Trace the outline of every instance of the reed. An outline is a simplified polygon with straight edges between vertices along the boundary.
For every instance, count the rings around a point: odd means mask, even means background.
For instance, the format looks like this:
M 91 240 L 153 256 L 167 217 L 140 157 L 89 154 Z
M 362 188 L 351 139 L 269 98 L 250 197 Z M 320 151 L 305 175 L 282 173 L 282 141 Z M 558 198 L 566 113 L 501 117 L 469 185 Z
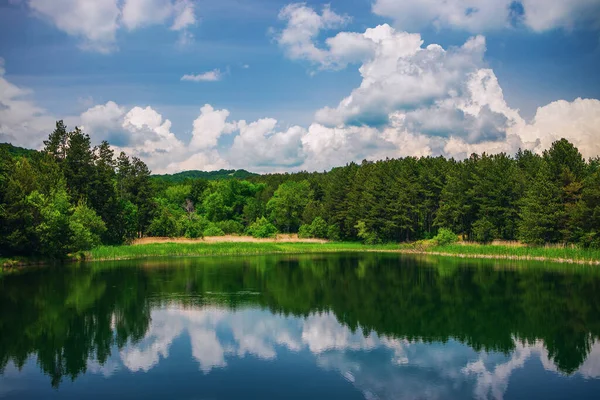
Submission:
M 359 243 L 343 242 L 317 243 L 264 243 L 228 242 L 226 243 L 170 243 L 150 244 L 131 246 L 100 246 L 86 253 L 86 259 L 94 261 L 107 260 L 119 260 L 154 257 L 175 256 L 207 256 L 230 255 L 273 254 L 288 253 L 314 253 L 337 252 L 378 251 L 398 251 L 402 247 L 393 244 L 366 246 Z

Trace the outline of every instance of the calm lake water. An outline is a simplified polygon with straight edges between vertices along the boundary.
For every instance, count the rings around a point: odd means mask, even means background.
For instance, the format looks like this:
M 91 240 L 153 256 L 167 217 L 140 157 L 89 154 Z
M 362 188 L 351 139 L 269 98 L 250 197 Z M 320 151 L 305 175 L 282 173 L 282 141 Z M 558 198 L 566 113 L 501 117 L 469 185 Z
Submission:
M 429 258 L 370 253 L 364 254 L 144 260 L 35 270 L 0 278 L 0 399 L 89 399 L 126 398 L 207 400 L 212 399 L 571 399 L 600 398 L 600 274 L 590 267 L 575 268 L 540 264 Z

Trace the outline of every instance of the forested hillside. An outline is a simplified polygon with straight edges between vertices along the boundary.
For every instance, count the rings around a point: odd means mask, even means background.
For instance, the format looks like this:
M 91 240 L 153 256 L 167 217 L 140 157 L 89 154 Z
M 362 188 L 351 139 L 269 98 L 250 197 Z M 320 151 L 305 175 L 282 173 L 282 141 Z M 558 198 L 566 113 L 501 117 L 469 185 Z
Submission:
M 15 146 L 9 143 L 0 143 L 0 151 L 4 151 L 13 156 L 18 157 L 32 157 L 38 151 Z
M 258 174 L 252 173 L 242 169 L 240 170 L 228 170 L 222 169 L 217 171 L 199 171 L 197 170 L 185 171 L 173 174 L 168 174 L 160 175 L 156 174 L 151 176 L 154 180 L 163 181 L 169 183 L 183 183 L 190 180 L 199 179 L 212 180 L 235 179 L 247 179 L 254 176 L 258 176 Z
M 585 161 L 574 146 L 564 139 L 556 142 L 541 155 L 521 150 L 515 155 L 475 155 L 460 161 L 440 157 L 406 158 L 348 164 L 325 173 L 307 173 L 253 175 L 244 179 L 214 180 L 186 177 L 183 182 L 151 178 L 150 171 L 140 159 L 121 153 L 117 158 L 107 142 L 92 148 L 90 137 L 77 128 L 71 132 L 59 121 L 40 152 L 19 155 L 0 147 L 0 255 L 37 255 L 59 257 L 100 244 L 121 244 L 141 236 L 184 236 L 192 238 L 228 234 L 250 234 L 256 237 L 268 237 L 280 232 L 337 240 L 359 240 L 367 243 L 413 241 L 433 237 L 440 228 L 447 228 L 472 240 L 488 242 L 494 239 L 517 240 L 534 245 L 549 243 L 576 244 L 583 247 L 600 247 L 600 158 Z

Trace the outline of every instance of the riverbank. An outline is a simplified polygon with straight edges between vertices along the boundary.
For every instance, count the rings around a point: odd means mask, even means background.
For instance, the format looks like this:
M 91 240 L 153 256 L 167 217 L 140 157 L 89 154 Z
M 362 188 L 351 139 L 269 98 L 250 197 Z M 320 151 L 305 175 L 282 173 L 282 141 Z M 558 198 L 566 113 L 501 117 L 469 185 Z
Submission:
M 325 242 L 321 243 L 293 242 L 229 242 L 166 243 L 138 244 L 134 246 L 102 246 L 94 249 L 85 255 L 86 260 L 94 261 L 113 260 L 122 260 L 153 257 L 178 256 L 204 256 L 311 253 L 348 252 L 390 252 L 464 258 L 527 260 L 577 264 L 600 265 L 600 250 L 585 250 L 573 248 L 539 247 L 508 246 L 498 245 L 459 244 L 425 247 L 412 244 L 398 244 L 364 245 L 360 243 L 348 242 Z
M 424 246 L 417 244 L 396 244 L 364 245 L 360 243 L 352 242 L 304 241 L 289 242 L 278 238 L 265 241 L 232 241 L 228 239 L 214 240 L 183 240 L 151 239 L 144 242 L 138 242 L 134 245 L 112 246 L 100 246 L 90 251 L 72 255 L 69 261 L 104 261 L 127 260 L 162 257 L 234 256 L 239 255 L 298 254 L 344 252 L 389 252 L 405 254 L 428 255 L 459 258 L 537 261 L 586 265 L 600 265 L 600 250 L 586 250 L 574 248 L 544 247 L 532 247 L 508 245 L 482 245 L 471 243 L 461 243 L 442 246 Z M 20 258 L 16 259 L 0 258 L 0 265 L 7 271 L 27 266 L 45 264 L 39 259 Z

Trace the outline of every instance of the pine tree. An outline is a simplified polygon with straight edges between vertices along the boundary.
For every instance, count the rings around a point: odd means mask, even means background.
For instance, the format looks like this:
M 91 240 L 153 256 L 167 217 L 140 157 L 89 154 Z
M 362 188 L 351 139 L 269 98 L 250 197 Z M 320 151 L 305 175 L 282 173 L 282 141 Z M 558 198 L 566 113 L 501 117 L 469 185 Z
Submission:
M 91 194 L 91 189 L 90 180 L 93 175 L 94 169 L 94 157 L 89 136 L 76 127 L 74 131 L 70 132 L 68 136 L 68 146 L 65 153 L 63 168 L 68 190 L 71 198 L 75 203 L 82 199 L 89 201 Z
M 528 189 L 522 201 L 521 215 L 521 220 L 519 226 L 519 237 L 522 242 L 529 244 L 542 245 L 548 243 L 556 243 L 560 241 L 562 235 L 560 230 L 565 216 L 565 210 L 561 198 L 562 190 L 552 179 L 552 175 L 550 167 L 546 161 L 541 166 L 537 176 Z
M 56 127 L 54 131 L 49 135 L 48 140 L 44 140 L 44 152 L 51 155 L 58 160 L 63 160 L 66 158 L 66 154 L 68 146 L 69 138 L 69 134 L 66 126 L 62 120 L 56 122 Z

